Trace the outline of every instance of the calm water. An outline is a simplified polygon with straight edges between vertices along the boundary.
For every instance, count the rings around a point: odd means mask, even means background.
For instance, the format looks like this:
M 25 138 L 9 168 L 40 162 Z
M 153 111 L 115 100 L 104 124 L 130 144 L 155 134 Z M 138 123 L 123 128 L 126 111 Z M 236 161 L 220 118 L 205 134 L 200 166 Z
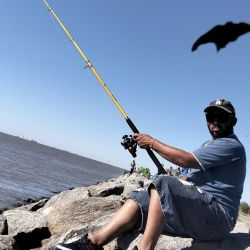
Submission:
M 5 209 L 14 207 L 22 204 L 29 200 L 36 200 L 45 197 L 49 197 L 56 193 L 76 187 L 81 186 L 86 186 L 118 176 L 122 174 L 124 170 L 113 166 L 83 157 L 50 147 L 9 135 L 0 133 L 0 211 Z

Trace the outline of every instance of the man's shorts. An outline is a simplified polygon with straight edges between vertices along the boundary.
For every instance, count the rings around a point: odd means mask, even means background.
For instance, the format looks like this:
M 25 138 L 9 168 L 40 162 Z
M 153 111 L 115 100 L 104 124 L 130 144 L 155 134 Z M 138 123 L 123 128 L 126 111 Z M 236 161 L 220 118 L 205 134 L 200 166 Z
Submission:
M 165 217 L 163 234 L 177 235 L 182 236 L 188 236 L 197 240 L 220 240 L 226 238 L 231 230 L 232 230 L 234 225 L 229 221 L 230 216 L 214 198 L 201 190 L 196 188 L 194 185 L 185 185 L 175 177 L 164 175 L 160 175 L 153 179 L 148 189 L 153 186 L 157 191 L 160 197 L 161 207 Z M 141 210 L 141 216 L 140 225 L 137 226 L 141 232 L 145 229 L 147 219 L 149 200 L 150 198 L 148 190 L 144 189 L 140 189 L 132 192 L 130 196 L 139 206 Z

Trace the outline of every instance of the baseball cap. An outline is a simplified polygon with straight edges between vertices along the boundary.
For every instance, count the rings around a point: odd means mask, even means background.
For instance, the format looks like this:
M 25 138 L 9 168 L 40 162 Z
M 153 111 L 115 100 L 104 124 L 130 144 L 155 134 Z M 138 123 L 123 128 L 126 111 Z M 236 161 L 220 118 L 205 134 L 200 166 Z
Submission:
M 215 100 L 209 103 L 209 106 L 204 109 L 204 112 L 208 112 L 216 109 L 221 109 L 225 111 L 234 116 L 235 116 L 235 110 L 233 106 L 230 101 L 228 101 L 224 99 L 218 99 L 216 100 Z

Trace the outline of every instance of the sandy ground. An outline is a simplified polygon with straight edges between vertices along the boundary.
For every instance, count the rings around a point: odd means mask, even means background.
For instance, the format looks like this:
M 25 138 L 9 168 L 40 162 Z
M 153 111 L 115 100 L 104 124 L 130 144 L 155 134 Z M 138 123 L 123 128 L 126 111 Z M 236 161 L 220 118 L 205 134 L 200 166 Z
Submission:
M 246 215 L 246 214 L 240 212 L 238 218 L 237 223 L 233 231 L 234 232 L 239 232 L 250 233 L 250 215 Z

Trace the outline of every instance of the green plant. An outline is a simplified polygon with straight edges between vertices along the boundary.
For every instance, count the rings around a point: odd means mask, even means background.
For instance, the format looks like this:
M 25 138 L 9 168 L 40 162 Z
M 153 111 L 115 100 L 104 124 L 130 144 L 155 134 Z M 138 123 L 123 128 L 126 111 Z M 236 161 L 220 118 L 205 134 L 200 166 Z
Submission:
M 250 205 L 249 207 L 248 203 L 244 202 L 241 202 L 240 205 L 240 211 L 246 214 L 250 214 Z
M 139 173 L 140 173 L 146 176 L 146 175 L 150 175 L 150 171 L 149 168 L 142 166 L 139 168 Z

